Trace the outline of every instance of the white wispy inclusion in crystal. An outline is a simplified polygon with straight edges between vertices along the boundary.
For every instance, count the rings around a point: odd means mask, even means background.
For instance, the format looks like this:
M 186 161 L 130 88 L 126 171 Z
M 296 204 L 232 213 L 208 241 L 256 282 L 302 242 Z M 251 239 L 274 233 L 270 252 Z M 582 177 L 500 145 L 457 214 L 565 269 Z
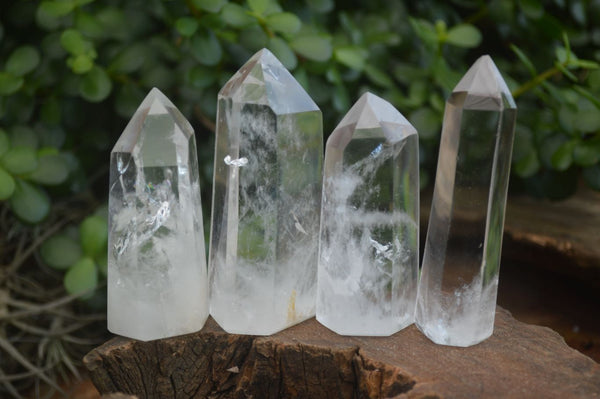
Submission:
M 458 346 L 469 346 L 481 342 L 492 334 L 494 321 L 506 198 L 516 115 L 516 105 L 505 83 L 491 58 L 487 55 L 479 58 L 457 85 L 446 104 L 434 192 L 420 281 L 416 314 L 416 324 L 430 339 L 439 344 Z
M 264 49 L 253 56 L 226 84 L 219 93 L 213 191 L 211 234 L 209 261 L 211 296 L 210 304 L 211 314 L 223 329 L 231 333 L 266 335 L 276 332 L 313 316 L 315 312 L 316 274 L 322 171 L 322 116 L 317 106 L 294 78 L 268 50 Z
M 192 127 L 180 112 L 158 89 L 153 88 L 135 113 L 111 152 L 109 196 L 108 302 L 108 329 L 113 333 L 141 340 L 151 340 L 193 332 L 202 328 L 208 315 L 208 288 L 196 144 Z
M 416 130 L 391 104 L 367 92 L 357 101 L 330 136 L 326 144 L 318 275 L 317 305 L 316 320 L 341 335 L 390 335 L 413 323 L 417 286 L 418 262 L 419 179 L 418 138 Z

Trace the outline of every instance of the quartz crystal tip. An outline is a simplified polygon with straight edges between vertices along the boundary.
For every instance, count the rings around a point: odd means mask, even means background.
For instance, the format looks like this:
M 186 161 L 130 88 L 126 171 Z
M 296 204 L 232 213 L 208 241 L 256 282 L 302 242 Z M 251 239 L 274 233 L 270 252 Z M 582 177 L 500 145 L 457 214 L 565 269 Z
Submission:
M 111 152 L 109 194 L 108 290 L 107 313 L 108 329 L 113 333 L 141 340 L 151 340 L 193 332 L 201 329 L 208 315 L 208 289 L 197 155 L 194 132 L 188 121 L 164 94 L 154 87 L 136 111 Z
M 267 105 L 278 115 L 295 112 L 320 111 L 317 105 L 280 61 L 268 49 L 264 48 L 252 56 L 223 87 L 219 93 L 219 98 L 230 98 L 235 102 Z
M 410 123 L 393 105 L 381 98 L 369 92 L 365 92 L 348 112 L 340 122 L 334 131 L 340 130 L 348 126 L 352 126 L 353 130 L 381 128 L 384 135 L 389 142 L 395 142 L 400 140 L 411 134 L 417 134 L 416 130 Z
M 452 93 L 467 92 L 467 97 L 464 104 L 464 109 L 495 110 L 501 110 L 507 108 L 517 108 L 510 91 L 495 64 L 489 55 L 483 55 L 475 62 L 455 87 Z
M 348 112 L 329 137 L 326 147 L 321 220 L 316 319 L 337 334 L 383 336 L 393 334 L 413 322 L 417 286 L 418 264 L 419 176 L 418 139 L 416 130 L 390 103 L 370 93 L 365 93 Z

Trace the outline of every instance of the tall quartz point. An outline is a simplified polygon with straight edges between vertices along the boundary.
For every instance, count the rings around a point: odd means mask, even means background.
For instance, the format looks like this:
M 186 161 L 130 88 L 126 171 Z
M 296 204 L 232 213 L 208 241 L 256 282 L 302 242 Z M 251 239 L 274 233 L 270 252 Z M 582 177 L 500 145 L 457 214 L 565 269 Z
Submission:
M 505 83 L 491 58 L 486 55 L 478 59 L 454 89 L 446 105 L 433 199 L 419 287 L 416 324 L 435 343 L 456 346 L 469 346 L 481 342 L 492 334 L 495 312 L 505 208 L 516 116 L 516 105 Z
M 419 179 L 418 138 L 416 130 L 391 104 L 367 92 L 357 101 L 330 136 L 326 146 L 318 274 L 317 321 L 341 335 L 390 335 L 413 323 L 417 289 L 419 233 Z
M 212 207 L 212 220 L 209 262 L 211 295 L 211 315 L 229 333 L 268 335 L 307 319 L 315 314 L 316 276 L 322 172 L 322 117 L 319 108 L 271 52 L 264 49 L 254 55 L 226 84 L 219 93 Z
M 114 147 L 111 154 L 109 204 L 108 297 L 108 329 L 114 333 L 141 340 L 152 340 L 196 331 L 201 329 L 208 315 L 208 290 L 197 156 L 194 132 L 188 121 L 158 89 L 154 88 L 143 101 Z

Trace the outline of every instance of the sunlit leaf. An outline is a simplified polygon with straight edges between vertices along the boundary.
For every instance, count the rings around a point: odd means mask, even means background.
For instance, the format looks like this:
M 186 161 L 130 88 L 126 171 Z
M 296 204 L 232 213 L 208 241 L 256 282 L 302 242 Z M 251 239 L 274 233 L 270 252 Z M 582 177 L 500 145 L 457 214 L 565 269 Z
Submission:
M 65 275 L 64 280 L 64 285 L 67 292 L 72 295 L 77 295 L 84 294 L 81 299 L 91 298 L 93 291 L 96 287 L 98 282 L 97 270 L 93 260 L 87 256 L 79 260 L 71 267 L 69 269 Z
M 0 167 L 0 200 L 5 200 L 10 197 L 11 197 L 14 192 L 15 188 L 15 180 L 7 171 Z
M 38 51 L 32 46 L 22 46 L 13 51 L 6 62 L 5 69 L 7 72 L 17 76 L 22 76 L 27 74 L 36 68 L 40 62 L 40 56 Z
M 81 247 L 77 241 L 65 234 L 59 234 L 51 237 L 42 244 L 40 251 L 42 258 L 48 265 L 56 269 L 64 270 L 75 264 L 80 258 L 82 254 Z
M 14 192 L 10 200 L 10 204 L 13 211 L 19 218 L 28 223 L 37 223 L 44 219 L 48 214 L 50 210 L 50 201 L 46 193 L 31 184 L 17 178 L 15 182 L 16 183 Z
M 301 36 L 294 39 L 290 42 L 290 46 L 299 54 L 309 59 L 316 61 L 326 61 L 331 58 L 332 52 L 332 47 L 330 38 L 319 35 L 304 35 L 306 36 Z

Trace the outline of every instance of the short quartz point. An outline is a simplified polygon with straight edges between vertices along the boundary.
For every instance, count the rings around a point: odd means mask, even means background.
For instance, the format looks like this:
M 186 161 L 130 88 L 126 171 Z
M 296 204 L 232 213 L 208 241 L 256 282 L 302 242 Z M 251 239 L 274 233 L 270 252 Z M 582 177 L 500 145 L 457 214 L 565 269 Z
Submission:
M 194 133 L 190 124 L 171 102 L 155 87 L 148 95 L 137 110 L 111 152 L 109 199 L 108 300 L 108 329 L 113 333 L 145 341 L 194 332 L 202 328 L 208 316 L 208 289 L 197 155 Z
M 477 60 L 458 84 L 446 104 L 437 171 L 420 281 L 416 314 L 416 323 L 420 330 L 435 343 L 454 346 L 468 346 L 476 344 L 489 337 L 493 332 L 506 198 L 509 176 L 516 115 L 516 106 L 508 88 L 490 57 L 485 55 Z
M 326 146 L 323 189 L 317 296 L 317 321 L 341 335 L 390 335 L 413 323 L 417 288 L 419 236 L 419 177 L 418 138 L 416 130 L 391 104 L 372 94 L 366 93 L 357 101 L 330 136 Z
M 211 295 L 210 304 L 211 314 L 223 329 L 231 333 L 266 335 L 274 333 L 315 315 L 316 277 L 322 175 L 322 118 L 320 110 L 300 85 L 270 51 L 263 49 L 253 56 L 226 84 L 219 93 L 218 102 L 209 266 Z

